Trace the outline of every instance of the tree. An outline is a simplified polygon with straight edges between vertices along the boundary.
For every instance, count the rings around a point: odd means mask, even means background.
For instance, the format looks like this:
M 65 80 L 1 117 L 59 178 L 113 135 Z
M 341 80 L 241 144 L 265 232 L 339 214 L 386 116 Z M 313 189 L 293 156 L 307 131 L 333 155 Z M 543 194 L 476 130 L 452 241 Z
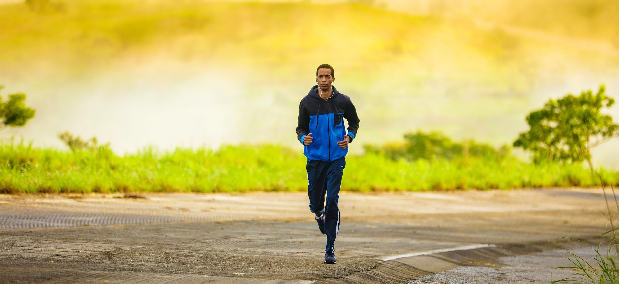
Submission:
M 58 135 L 59 139 L 69 147 L 72 152 L 84 150 L 95 151 L 98 149 L 102 148 L 109 149 L 109 143 L 100 145 L 96 137 L 92 137 L 91 139 L 87 140 L 82 139 L 80 136 L 75 136 L 67 131 Z
M 520 147 L 533 153 L 533 162 L 538 163 L 543 161 L 572 162 L 578 162 L 587 161 L 592 170 L 591 157 L 591 149 L 619 135 L 619 125 L 614 123 L 611 116 L 600 111 L 605 107 L 610 108 L 614 103 L 614 99 L 605 95 L 605 86 L 601 85 L 596 95 L 589 90 L 581 92 L 580 97 L 569 94 L 562 98 L 557 100 L 552 99 L 541 109 L 532 112 L 525 118 L 530 127 L 529 131 L 520 134 L 517 140 L 513 143 L 513 147 Z
M 26 106 L 24 102 L 26 98 L 26 95 L 22 93 L 15 94 L 11 94 L 6 102 L 3 103 L 1 95 L 0 98 L 0 131 L 6 127 L 17 127 L 24 126 L 29 119 L 33 118 L 35 114 L 35 110 Z M 4 86 L 0 86 L 0 90 L 2 90 Z

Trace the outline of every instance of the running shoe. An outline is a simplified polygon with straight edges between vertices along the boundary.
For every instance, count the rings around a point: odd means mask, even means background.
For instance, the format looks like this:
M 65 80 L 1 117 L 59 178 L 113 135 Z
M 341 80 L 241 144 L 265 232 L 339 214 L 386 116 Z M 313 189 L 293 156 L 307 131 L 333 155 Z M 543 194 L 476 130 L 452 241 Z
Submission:
M 322 212 L 321 210 L 320 215 L 315 215 L 315 220 L 317 221 L 319 229 L 322 234 L 326 234 L 325 231 L 325 215 L 323 210 Z
M 336 264 L 335 251 L 333 246 L 331 246 L 331 247 L 325 254 L 325 259 L 324 263 L 327 264 Z

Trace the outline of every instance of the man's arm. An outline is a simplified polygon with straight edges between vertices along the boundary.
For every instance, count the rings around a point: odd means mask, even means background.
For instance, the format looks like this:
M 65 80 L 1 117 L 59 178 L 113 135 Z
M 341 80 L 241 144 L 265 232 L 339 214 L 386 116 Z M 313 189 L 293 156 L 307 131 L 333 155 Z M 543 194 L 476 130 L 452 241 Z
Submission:
M 298 140 L 303 144 L 304 144 L 304 139 L 307 134 L 309 134 L 309 115 L 306 110 L 303 106 L 303 100 L 302 100 L 299 106 L 298 125 L 296 129 L 297 137 Z
M 347 127 L 348 132 L 347 134 L 350 138 L 350 142 L 356 138 L 357 131 L 359 127 L 359 123 L 360 121 L 357 114 L 356 109 L 351 100 L 349 99 L 348 103 L 346 105 L 344 113 L 344 119 L 345 117 L 348 123 L 348 129 Z

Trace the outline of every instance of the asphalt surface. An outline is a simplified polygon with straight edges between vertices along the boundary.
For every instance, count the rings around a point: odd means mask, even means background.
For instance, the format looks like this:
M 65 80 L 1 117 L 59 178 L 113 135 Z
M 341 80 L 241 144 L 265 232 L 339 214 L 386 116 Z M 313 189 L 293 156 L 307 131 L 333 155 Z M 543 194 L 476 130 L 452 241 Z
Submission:
M 301 193 L 97 195 L 0 195 L 0 283 L 349 283 L 546 283 L 569 276 L 573 271 L 554 268 L 568 264 L 566 249 L 591 257 L 591 249 L 563 237 L 579 238 L 595 246 L 604 240 L 599 236 L 607 230 L 606 205 L 600 189 L 553 189 L 547 190 L 476 191 L 365 194 L 342 192 L 340 198 L 342 220 L 336 246 L 337 265 L 323 265 L 325 236 L 321 235 L 309 210 L 307 196 Z

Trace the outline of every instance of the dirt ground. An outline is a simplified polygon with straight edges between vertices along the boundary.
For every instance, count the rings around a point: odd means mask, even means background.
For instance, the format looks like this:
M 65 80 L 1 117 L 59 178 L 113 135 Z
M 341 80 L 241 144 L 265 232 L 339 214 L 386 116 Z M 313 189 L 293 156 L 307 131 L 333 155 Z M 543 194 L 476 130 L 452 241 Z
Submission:
M 503 283 L 545 283 L 568 276 L 571 271 L 553 269 L 570 263 L 564 258 L 566 248 L 587 254 L 586 249 L 562 237 L 576 237 L 597 245 L 607 227 L 605 199 L 600 189 L 551 189 L 539 190 L 377 193 L 367 194 L 343 192 L 340 197 L 341 225 L 336 244 L 337 265 L 323 265 L 325 236 L 321 235 L 309 210 L 306 193 L 79 195 L 0 195 L 0 283 L 97 283 L 106 282 L 129 283 L 486 283 L 490 282 Z M 478 282 L 467 280 L 472 274 Z

